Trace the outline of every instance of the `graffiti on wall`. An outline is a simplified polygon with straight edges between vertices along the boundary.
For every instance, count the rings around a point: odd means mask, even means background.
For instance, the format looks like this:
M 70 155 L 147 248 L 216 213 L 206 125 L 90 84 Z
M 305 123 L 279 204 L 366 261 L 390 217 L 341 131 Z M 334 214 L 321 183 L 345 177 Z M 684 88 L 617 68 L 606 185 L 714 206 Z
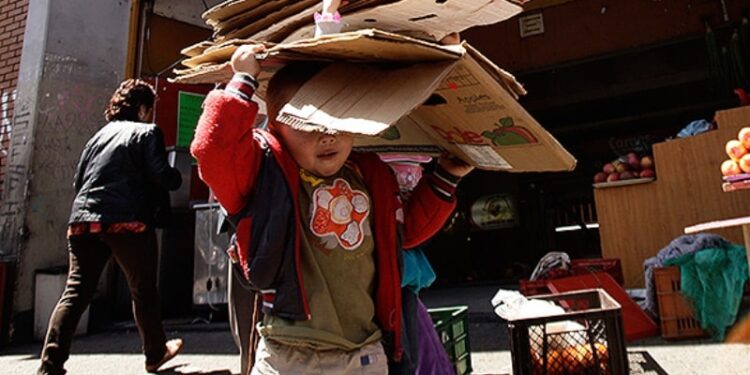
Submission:
M 70 194 L 70 184 L 76 168 L 79 157 L 85 143 L 104 123 L 103 111 L 109 95 L 109 88 L 99 88 L 85 83 L 60 80 L 50 80 L 43 88 L 48 94 L 43 94 L 37 104 L 38 110 L 36 120 L 37 130 L 34 137 L 34 172 L 35 184 L 43 184 L 34 190 L 48 192 L 55 191 L 63 196 Z
M 3 121 L 3 126 L 13 132 L 13 137 L 10 138 L 10 146 L 6 154 L 7 165 L 5 173 L 5 182 L 2 199 L 0 199 L 0 257 L 12 256 L 15 252 L 15 246 L 20 238 L 24 236 L 23 215 L 24 205 L 28 188 L 28 170 L 27 166 L 29 137 L 31 129 L 31 113 L 29 103 L 15 101 L 13 121 L 7 122 Z
M 33 226 L 45 226 L 55 233 L 60 232 L 56 226 L 65 224 L 69 200 L 59 198 L 71 196 L 71 183 L 80 153 L 85 143 L 104 123 L 103 110 L 111 93 L 111 76 L 92 80 L 84 64 L 74 58 L 46 53 L 43 78 L 34 97 L 23 96 L 30 91 L 21 90 L 17 100 L 14 92 L 4 95 L 0 115 L 2 130 L 13 131 L 3 146 L 5 164 L 4 189 L 0 198 L 0 259 L 9 259 L 18 255 L 25 239 Z M 27 214 L 38 210 L 46 214 L 42 217 Z M 33 198 L 31 195 L 33 174 Z
M 10 139 L 12 127 L 12 121 L 11 104 L 16 100 L 16 90 L 3 90 L 0 93 L 0 157 L 7 157 L 9 151 L 8 148 L 10 145 Z

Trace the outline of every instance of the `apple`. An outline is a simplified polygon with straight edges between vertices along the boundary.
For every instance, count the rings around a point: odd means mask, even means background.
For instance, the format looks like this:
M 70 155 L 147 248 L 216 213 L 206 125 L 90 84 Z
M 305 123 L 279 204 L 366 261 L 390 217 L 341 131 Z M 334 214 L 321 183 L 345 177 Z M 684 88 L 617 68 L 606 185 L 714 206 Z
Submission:
M 601 183 L 606 181 L 608 176 L 607 174 L 603 172 L 599 172 L 594 175 L 593 180 L 594 183 Z
M 615 172 L 615 168 L 613 164 L 612 163 L 608 163 L 603 166 L 603 172 L 608 175 L 613 173 Z
M 615 172 L 620 173 L 627 171 L 629 168 L 629 164 L 624 163 L 618 160 L 614 162 L 613 163 L 613 164 L 615 168 Z
M 747 154 L 747 150 L 742 144 L 739 140 L 734 140 L 734 139 L 727 142 L 725 148 L 726 153 L 732 160 L 739 161 L 743 155 Z
M 655 177 L 655 171 L 652 169 L 643 169 L 640 173 L 640 177 L 645 178 Z
M 743 146 L 747 149 L 750 149 L 750 127 L 744 127 L 739 131 L 738 138 L 738 139 Z
M 619 176 L 620 180 L 624 180 L 631 179 L 635 178 L 636 176 L 633 172 L 629 171 L 622 171 Z
M 634 159 L 638 159 L 638 155 L 634 152 L 629 152 L 626 156 L 628 160 Z
M 628 162 L 628 163 L 631 169 L 636 171 L 641 169 L 642 167 L 640 160 L 638 157 L 634 157 L 636 158 L 629 159 Z
M 614 182 L 619 180 L 620 178 L 620 174 L 618 173 L 613 173 L 608 176 L 606 181 L 609 182 Z
M 738 164 L 742 172 L 746 173 L 750 173 L 750 154 L 747 154 L 742 156 L 739 161 Z
M 653 159 L 652 157 L 647 155 L 647 156 L 642 157 L 640 163 L 642 168 L 645 169 L 653 169 L 654 164 Z
M 723 176 L 730 176 L 737 175 L 742 173 L 742 171 L 739 165 L 734 160 L 728 159 L 730 160 L 725 160 L 721 165 L 721 171 Z

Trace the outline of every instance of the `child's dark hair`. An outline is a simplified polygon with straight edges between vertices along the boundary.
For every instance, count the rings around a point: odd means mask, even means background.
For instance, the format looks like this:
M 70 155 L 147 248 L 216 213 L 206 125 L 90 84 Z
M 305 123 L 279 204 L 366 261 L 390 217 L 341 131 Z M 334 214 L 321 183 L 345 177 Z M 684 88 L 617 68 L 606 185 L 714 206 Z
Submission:
M 146 82 L 139 79 L 129 79 L 124 81 L 114 93 L 111 98 L 104 113 L 106 121 L 139 121 L 139 113 L 141 106 L 145 106 L 147 110 L 153 108 L 156 96 L 153 86 Z
M 308 61 L 295 61 L 289 63 L 273 75 L 268 84 L 265 100 L 269 117 L 269 124 L 272 124 L 281 109 L 297 92 L 302 86 L 324 68 L 328 65 L 327 63 Z

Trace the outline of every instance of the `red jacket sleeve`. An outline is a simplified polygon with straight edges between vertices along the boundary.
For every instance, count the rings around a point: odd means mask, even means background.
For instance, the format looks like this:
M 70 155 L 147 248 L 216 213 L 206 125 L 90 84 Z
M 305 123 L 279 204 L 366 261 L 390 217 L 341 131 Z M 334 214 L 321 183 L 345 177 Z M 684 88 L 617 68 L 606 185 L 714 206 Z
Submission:
M 210 188 L 222 206 L 232 215 L 243 208 L 253 185 L 261 159 L 260 148 L 254 139 L 252 130 L 258 111 L 257 104 L 223 90 L 215 90 L 209 93 L 204 103 L 204 109 L 197 126 L 194 139 L 191 144 L 191 152 L 198 162 L 198 170 L 201 178 Z
M 407 249 L 416 247 L 434 236 L 444 225 L 456 207 L 455 191 L 458 181 L 450 181 L 442 177 L 439 170 L 422 178 L 404 207 L 404 224 L 403 247 Z

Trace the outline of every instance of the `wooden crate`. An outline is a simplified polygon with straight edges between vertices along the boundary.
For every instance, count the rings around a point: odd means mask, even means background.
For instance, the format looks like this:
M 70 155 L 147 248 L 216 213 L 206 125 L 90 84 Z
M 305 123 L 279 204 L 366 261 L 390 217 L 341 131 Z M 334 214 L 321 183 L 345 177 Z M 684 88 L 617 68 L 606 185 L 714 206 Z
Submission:
M 654 268 L 654 279 L 656 287 L 662 336 L 665 339 L 673 340 L 695 338 L 708 336 L 707 332 L 701 328 L 700 322 L 696 320 L 694 310 L 690 301 L 681 293 L 680 268 L 675 266 L 658 268 Z

